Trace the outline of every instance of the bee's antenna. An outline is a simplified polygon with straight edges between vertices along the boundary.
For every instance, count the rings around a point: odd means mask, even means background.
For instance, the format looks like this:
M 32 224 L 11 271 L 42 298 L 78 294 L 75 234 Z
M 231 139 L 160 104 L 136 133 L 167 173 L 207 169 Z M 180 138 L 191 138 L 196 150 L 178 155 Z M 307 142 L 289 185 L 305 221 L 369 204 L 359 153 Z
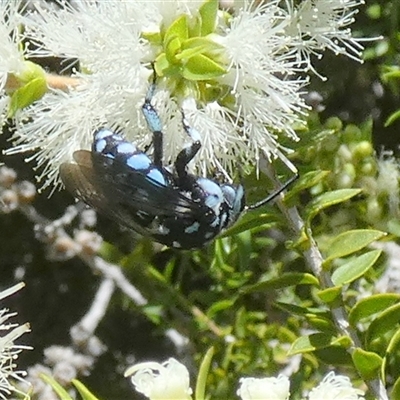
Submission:
M 299 174 L 296 172 L 294 176 L 292 177 L 287 181 L 278 189 L 272 193 L 264 199 L 250 205 L 247 205 L 246 208 L 248 210 L 253 210 L 258 208 L 262 206 L 271 201 L 279 195 L 286 189 L 295 181 L 299 178 Z

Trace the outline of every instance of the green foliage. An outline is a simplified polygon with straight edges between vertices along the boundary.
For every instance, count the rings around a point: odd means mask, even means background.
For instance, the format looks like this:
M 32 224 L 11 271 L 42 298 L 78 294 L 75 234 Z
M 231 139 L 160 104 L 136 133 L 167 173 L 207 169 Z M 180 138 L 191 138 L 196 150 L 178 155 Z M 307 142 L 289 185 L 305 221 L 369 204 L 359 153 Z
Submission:
M 335 237 L 331 243 L 326 255 L 325 264 L 329 262 L 333 259 L 343 257 L 349 255 L 362 249 L 367 246 L 371 243 L 381 238 L 386 234 L 383 232 L 372 230 L 362 229 L 360 230 L 353 230 L 345 232 Z
M 207 376 L 208 376 L 214 351 L 215 350 L 211 347 L 206 353 L 204 357 L 200 366 L 199 373 L 197 378 L 195 395 L 195 399 L 198 400 L 203 400 L 205 399 Z
M 54 379 L 48 375 L 42 374 L 41 379 L 45 382 L 50 385 L 60 400 L 74 400 L 74 398 Z M 83 384 L 77 380 L 73 380 L 72 382 L 75 387 L 79 393 L 82 400 L 100 400 Z
M 12 78 L 16 81 L 17 86 L 14 90 L 10 90 L 11 100 L 7 117 L 10 118 L 14 117 L 17 111 L 28 106 L 45 95 L 47 91 L 47 85 L 44 70 L 38 65 L 29 61 L 24 62 L 25 70 Z
M 175 93 L 185 96 L 185 93 L 190 92 L 196 95 L 198 99 L 206 99 L 210 100 L 209 96 L 213 97 L 213 79 L 225 74 L 227 61 L 224 56 L 224 47 L 212 40 L 210 36 L 216 30 L 218 14 L 218 0 L 206 0 L 200 8 L 196 17 L 191 19 L 185 14 L 178 16 L 170 25 L 165 27 L 160 35 L 149 32 L 142 35 L 149 41 L 160 48 L 160 52 L 156 57 L 154 66 L 158 76 L 170 78 L 168 82 L 173 82 Z M 200 83 L 201 81 L 207 82 L 207 86 Z

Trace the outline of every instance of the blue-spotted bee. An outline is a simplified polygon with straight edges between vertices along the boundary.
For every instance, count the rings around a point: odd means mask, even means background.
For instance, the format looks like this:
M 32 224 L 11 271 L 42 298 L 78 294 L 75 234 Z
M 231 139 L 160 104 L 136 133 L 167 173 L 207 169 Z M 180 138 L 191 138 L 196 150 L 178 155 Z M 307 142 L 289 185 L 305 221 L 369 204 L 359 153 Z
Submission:
M 224 183 L 190 174 L 187 170 L 188 163 L 195 157 L 201 146 L 199 133 L 188 124 L 184 116 L 182 120 L 184 129 L 193 141 L 189 146 L 180 151 L 171 171 L 163 166 L 162 160 L 163 150 L 163 137 L 161 120 L 151 102 L 155 89 L 155 82 L 150 87 L 142 107 L 143 114 L 152 133 L 154 150 L 152 158 L 109 128 L 101 128 L 95 132 L 91 151 L 79 150 L 73 153 L 75 163 L 63 163 L 60 168 L 61 178 L 65 186 L 73 195 L 98 211 L 125 226 L 168 246 L 183 249 L 200 248 L 212 240 L 222 231 L 233 224 L 246 209 L 258 208 L 273 199 L 292 183 L 297 176 L 293 177 L 278 190 L 263 200 L 251 206 L 245 206 L 245 192 L 243 186 Z

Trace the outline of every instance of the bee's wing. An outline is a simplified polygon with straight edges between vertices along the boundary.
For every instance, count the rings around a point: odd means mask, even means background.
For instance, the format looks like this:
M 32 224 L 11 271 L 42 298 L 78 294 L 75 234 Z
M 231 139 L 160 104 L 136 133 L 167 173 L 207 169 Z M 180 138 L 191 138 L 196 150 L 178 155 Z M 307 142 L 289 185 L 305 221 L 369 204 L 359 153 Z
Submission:
M 133 220 L 131 215 L 123 207 L 119 207 L 107 196 L 103 192 L 101 188 L 96 184 L 97 178 L 92 166 L 91 155 L 90 151 L 81 150 L 74 153 L 74 158 L 77 163 L 63 163 L 60 167 L 60 176 L 67 190 L 75 197 L 81 200 L 99 212 L 121 224 L 134 230 L 143 235 L 149 235 L 148 231 Z
M 91 156 L 90 158 L 91 153 L 89 151 L 82 150 L 74 152 L 74 158 L 77 163 L 63 163 L 60 167 L 60 174 L 62 181 L 66 188 L 72 195 L 88 204 L 94 208 L 100 208 L 100 204 L 107 204 L 107 202 L 100 190 L 100 188 L 95 187 L 95 175 L 92 167 Z
M 111 217 L 117 218 L 122 225 L 127 225 L 142 233 L 144 228 L 138 229 L 135 222 L 131 221 L 132 213 L 139 212 L 146 213 L 151 216 L 159 216 L 184 219 L 207 219 L 210 215 L 210 209 L 202 203 L 194 201 L 184 195 L 177 189 L 169 186 L 165 186 L 140 171 L 134 169 L 120 161 L 113 159 L 111 165 L 109 158 L 99 153 L 92 153 L 83 149 L 74 153 L 74 158 L 77 164 L 62 164 L 60 171 L 61 177 L 66 187 L 71 193 L 96 209 Z M 97 165 L 93 167 L 93 160 Z
M 95 186 L 101 186 L 106 196 L 114 199 L 120 204 L 126 205 L 156 216 L 173 217 L 182 219 L 205 218 L 209 213 L 210 209 L 201 202 L 194 201 L 172 186 L 166 186 L 155 180 L 141 171 L 132 168 L 128 165 L 119 160 L 113 159 L 112 166 L 109 165 L 109 158 L 99 153 L 92 154 L 96 173 L 95 177 L 96 181 Z

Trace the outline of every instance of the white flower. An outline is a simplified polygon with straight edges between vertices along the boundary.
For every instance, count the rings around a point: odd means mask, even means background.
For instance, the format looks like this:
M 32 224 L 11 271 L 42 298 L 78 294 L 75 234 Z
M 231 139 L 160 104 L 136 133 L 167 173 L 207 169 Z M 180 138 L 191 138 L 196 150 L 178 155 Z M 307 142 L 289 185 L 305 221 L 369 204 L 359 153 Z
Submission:
M 289 380 L 286 376 L 280 375 L 278 377 L 262 378 L 240 378 L 240 386 L 237 393 L 241 398 L 243 400 L 287 400 L 289 397 L 289 392 L 290 384 Z
M 23 395 L 25 394 L 15 387 L 12 380 L 26 383 L 23 379 L 25 372 L 16 370 L 16 361 L 20 352 L 24 349 L 29 349 L 29 347 L 15 345 L 14 342 L 23 334 L 30 331 L 29 324 L 20 325 L 9 323 L 8 320 L 16 315 L 16 313 L 10 313 L 8 309 L 2 308 L 4 309 L 0 309 L 0 399 L 6 399 L 10 398 L 10 394 L 15 393 Z M 0 293 L 0 300 L 11 295 L 23 287 L 25 285 L 21 283 L 1 292 Z
M 169 360 L 161 364 L 156 362 L 146 362 L 135 365 L 126 370 L 125 377 L 132 375 L 131 380 L 138 392 L 143 394 L 152 400 L 191 400 L 192 389 L 189 386 L 189 373 L 185 366 L 171 357 Z
M 400 213 L 399 206 L 400 199 L 399 198 L 399 186 L 400 170 L 398 160 L 393 156 L 393 152 L 389 151 L 382 151 L 378 161 L 378 171 L 376 193 L 376 197 L 382 197 L 386 195 L 388 199 L 388 204 L 390 216 L 398 218 Z
M 316 55 L 321 59 L 323 50 L 328 49 L 332 51 L 336 54 L 342 54 L 358 61 L 360 61 L 363 48 L 357 39 L 352 38 L 351 30 L 349 27 L 354 21 L 354 16 L 358 11 L 357 7 L 364 3 L 364 0 L 304 0 L 296 9 L 293 5 L 293 1 L 290 0 L 290 22 L 285 29 L 285 33 L 290 36 L 293 40 L 291 44 L 292 52 L 296 55 L 296 59 L 299 64 L 305 64 L 307 69 L 317 72 L 311 63 L 310 55 Z
M 22 46 L 20 39 L 19 28 L 19 23 L 20 23 L 18 11 L 21 5 L 21 1 L 16 0 L 14 1 L 0 1 L 0 36 L 1 40 L 0 49 L 0 92 L 4 89 L 9 73 L 18 74 L 22 72 L 24 65 L 24 58 L 21 50 Z
M 21 5 L 21 1 L 16 0 L 11 2 L 3 1 L 0 2 L 0 83 L 0 127 L 3 125 L 5 116 L 9 103 L 9 97 L 2 94 L 4 90 L 6 83 L 9 79 L 11 74 L 19 75 L 23 72 L 24 66 L 24 58 L 21 49 L 21 44 L 18 30 L 19 18 L 18 9 Z
M 336 375 L 333 371 L 326 375 L 321 383 L 309 393 L 308 400 L 322 400 L 320 399 L 329 400 L 364 400 L 364 392 L 359 389 L 355 389 L 352 385 L 349 378 L 341 375 Z
M 7 154 L 32 151 L 39 166 L 46 165 L 39 178 L 47 185 L 57 183 L 60 163 L 71 161 L 73 151 L 89 147 L 93 132 L 101 126 L 120 129 L 126 138 L 141 147 L 150 143 L 152 138 L 140 109 L 152 74 L 150 63 L 154 63 L 157 74 L 157 90 L 154 103 L 163 123 L 164 139 L 164 162 L 170 165 L 189 138 L 182 128 L 180 110 L 184 109 L 188 122 L 200 132 L 202 146 L 193 164 L 201 176 L 216 169 L 231 178 L 239 160 L 244 166 L 257 166 L 260 158 L 280 158 L 289 164 L 279 141 L 279 134 L 298 140 L 293 126 L 301 124 L 307 110 L 302 96 L 308 78 L 298 75 L 311 68 L 310 54 L 322 53 L 326 48 L 359 59 L 360 47 L 348 27 L 361 1 L 331 0 L 306 0 L 295 6 L 293 0 L 260 2 L 243 0 L 233 15 L 220 11 L 206 14 L 202 23 L 203 1 L 101 1 L 84 0 L 70 4 L 62 2 L 62 9 L 41 6 L 40 2 L 33 2 L 36 10 L 23 18 L 25 40 L 41 44 L 27 48 L 28 57 L 61 57 L 67 67 L 78 60 L 80 69 L 72 74 L 76 81 L 67 93 L 55 89 L 17 114 L 13 148 Z

